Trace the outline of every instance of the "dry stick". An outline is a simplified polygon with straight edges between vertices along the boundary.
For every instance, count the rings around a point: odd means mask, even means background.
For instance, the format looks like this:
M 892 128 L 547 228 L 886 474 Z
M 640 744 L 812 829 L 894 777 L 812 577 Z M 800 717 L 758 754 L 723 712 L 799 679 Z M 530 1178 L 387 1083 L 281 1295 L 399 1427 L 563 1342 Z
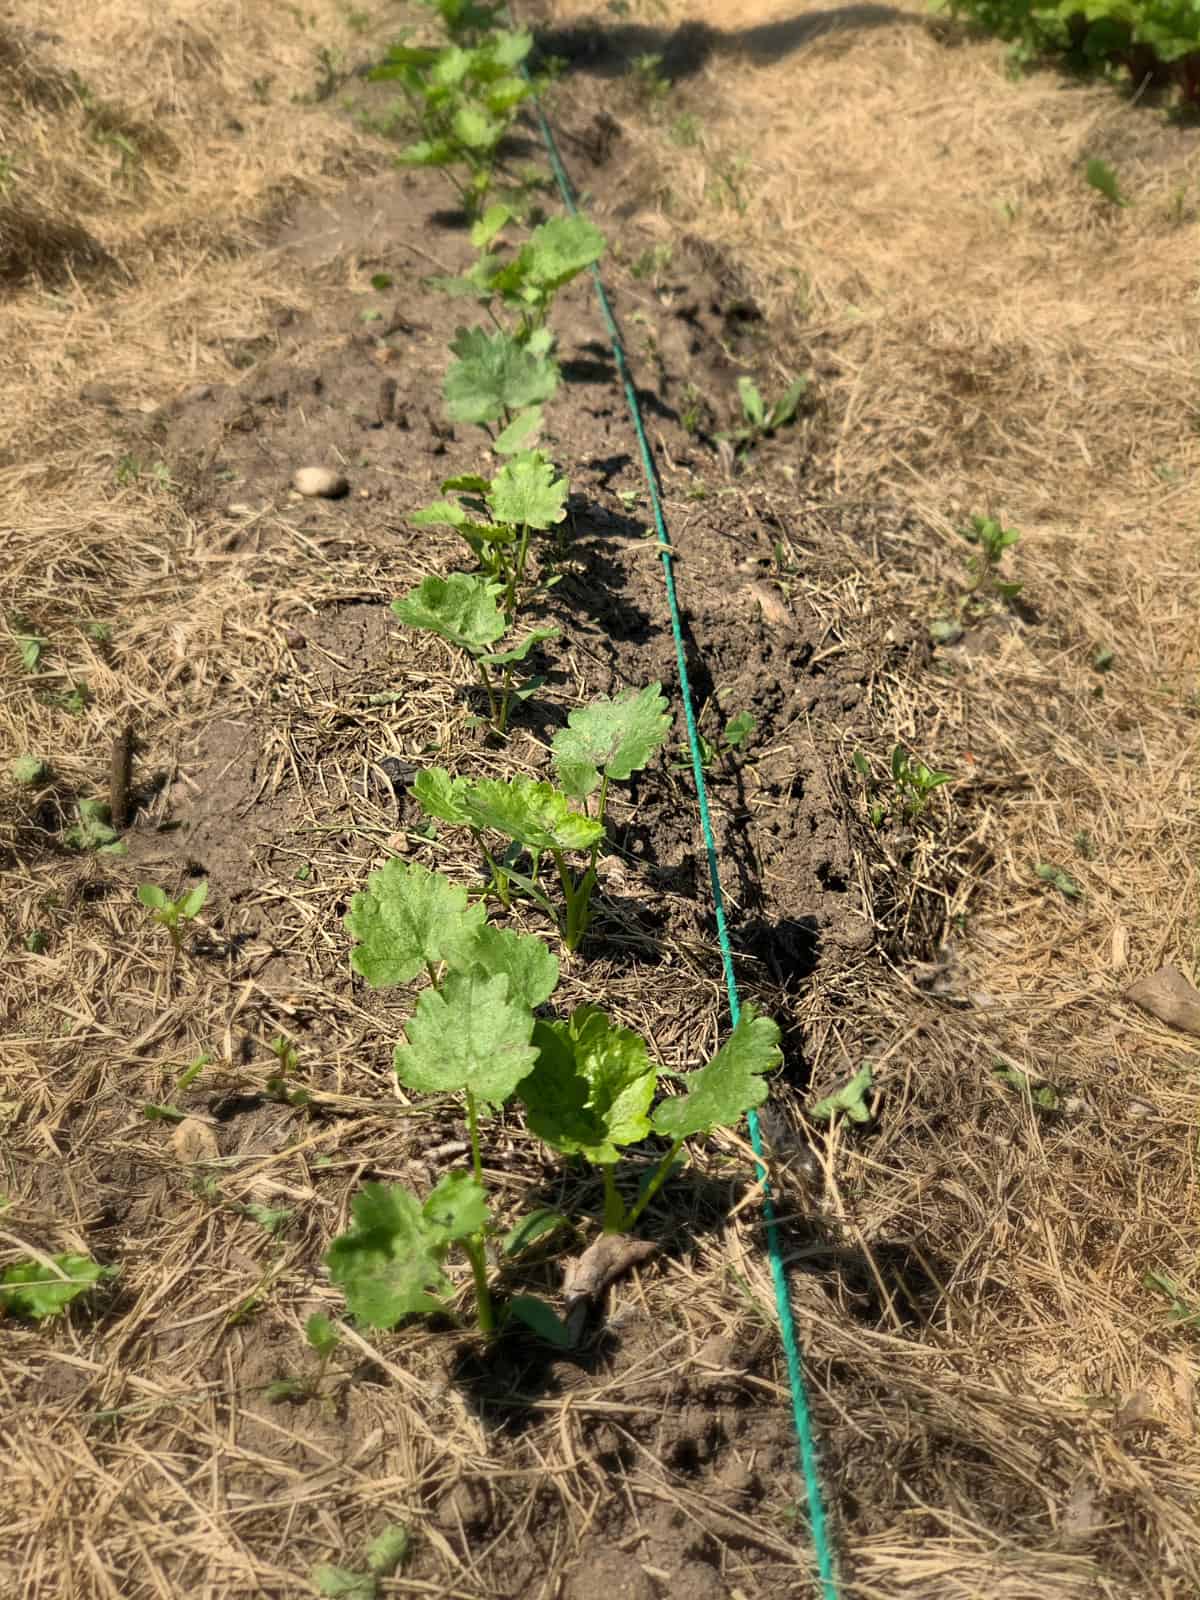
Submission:
M 127 724 L 113 741 L 110 774 L 110 807 L 111 825 L 118 832 L 123 831 L 128 824 L 133 745 L 133 728 Z

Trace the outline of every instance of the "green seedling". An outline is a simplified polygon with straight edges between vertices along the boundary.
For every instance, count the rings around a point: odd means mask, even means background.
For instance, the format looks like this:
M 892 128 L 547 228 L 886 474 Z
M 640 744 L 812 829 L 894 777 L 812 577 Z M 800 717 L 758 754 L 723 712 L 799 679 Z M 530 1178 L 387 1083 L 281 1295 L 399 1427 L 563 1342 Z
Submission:
M 1052 863 L 1039 863 L 1035 869 L 1037 877 L 1050 885 L 1068 899 L 1078 899 L 1082 897 L 1083 891 L 1081 885 L 1062 868 Z
M 10 618 L 10 628 L 23 670 L 28 673 L 37 673 L 48 642 L 27 619 L 19 615 L 15 615 Z
M 77 822 L 64 832 L 63 841 L 70 848 L 80 850 L 93 850 L 98 854 L 125 855 L 128 848 L 111 824 L 111 813 L 108 804 L 94 798 L 83 798 L 77 802 Z
M 518 589 L 524 578 L 532 531 L 547 531 L 565 521 L 569 483 L 540 451 L 524 451 L 516 455 L 489 480 L 476 475 L 463 475 L 443 481 L 442 494 L 457 493 L 464 499 L 437 501 L 411 515 L 417 525 L 451 527 L 469 544 L 487 577 L 505 586 L 503 613 L 510 624 L 515 614 Z
M 517 253 L 507 258 L 493 247 L 514 215 L 509 206 L 492 206 L 472 231 L 472 241 L 482 253 L 466 274 L 457 278 L 432 280 L 448 293 L 477 299 L 500 326 L 492 307 L 496 301 L 517 315 L 518 321 L 512 332 L 520 345 L 549 355 L 550 344 L 544 337 L 538 340 L 554 300 L 564 286 L 603 256 L 606 238 L 591 222 L 579 216 L 554 218 L 536 227 Z
M 149 1103 L 143 1106 L 143 1113 L 148 1120 L 178 1122 L 185 1120 L 186 1114 L 175 1102 L 178 1096 L 187 1090 L 197 1079 L 205 1067 L 212 1062 L 211 1052 L 205 1052 L 193 1060 L 180 1076 L 176 1082 L 171 1101 L 167 1103 Z
M 717 439 L 732 443 L 739 454 L 744 454 L 760 442 L 794 419 L 801 400 L 807 391 L 808 383 L 804 378 L 795 380 L 778 400 L 768 408 L 753 380 L 746 375 L 738 379 L 738 391 L 742 412 L 742 425 L 736 429 L 716 434 Z
M 198 916 L 206 901 L 208 892 L 208 880 L 202 880 L 176 899 L 171 899 L 161 887 L 149 883 L 138 886 L 138 897 L 141 903 L 151 911 L 152 920 L 166 930 L 176 953 L 182 949 L 182 929 Z
M 11 772 L 14 782 L 25 787 L 38 787 L 48 782 L 52 776 L 49 764 L 41 758 L 29 754 L 18 758 L 12 763 Z
M 1116 207 L 1126 207 L 1129 203 L 1126 197 L 1121 193 L 1115 171 L 1108 163 L 1099 158 L 1089 158 L 1085 168 L 1085 182 Z
M 541 857 L 551 856 L 563 892 L 566 912 L 559 923 L 568 949 L 576 950 L 589 925 L 599 849 L 604 836 L 609 788 L 613 781 L 625 781 L 644 768 L 664 742 L 669 723 L 667 704 L 657 683 L 641 691 L 627 690 L 615 699 L 604 698 L 571 713 L 567 726 L 554 737 L 552 755 L 562 788 L 520 776 L 507 781 L 489 780 L 473 783 L 433 767 L 418 775 L 411 791 L 428 817 L 471 829 L 491 875 L 488 889 L 507 904 L 514 883 L 557 921 L 559 915 L 540 882 Z M 488 832 L 499 832 L 520 852 L 529 851 L 533 865 L 528 875 L 517 872 L 512 850 L 499 862 L 482 841 Z M 567 855 L 587 850 L 588 864 L 580 873 L 569 865 Z M 570 801 L 586 802 L 598 790 L 592 815 L 572 809 Z
M 756 720 L 747 712 L 737 714 L 727 722 L 723 733 L 714 741 L 708 739 L 703 733 L 697 732 L 697 740 L 702 768 L 707 771 L 714 767 L 721 756 L 741 749 L 757 727 Z M 685 759 L 673 764 L 673 771 L 685 771 L 690 769 L 690 760 Z M 678 746 L 685 757 L 691 753 L 688 745 Z
M 1164 1273 L 1153 1270 L 1146 1272 L 1143 1281 L 1145 1287 L 1154 1290 L 1167 1301 L 1170 1320 L 1176 1326 L 1192 1330 L 1200 1329 L 1200 1304 L 1188 1299 L 1186 1293 L 1176 1280 Z
M 456 44 L 467 45 L 475 43 L 498 27 L 505 13 L 505 5 L 500 3 L 481 4 L 476 0 L 417 0 L 423 7 L 436 13 L 450 39 Z
M 45 953 L 49 947 L 49 937 L 42 929 L 31 929 L 23 938 L 23 947 L 29 953 L 37 955 Z
M 451 421 L 483 425 L 500 421 L 505 425 L 492 444 L 501 454 L 522 448 L 541 421 L 539 407 L 553 397 L 561 380 L 560 368 L 550 356 L 548 329 L 543 338 L 531 337 L 524 345 L 516 336 L 502 329 L 490 334 L 486 327 L 459 328 L 450 348 L 456 359 L 448 368 L 444 383 L 446 413 Z
M 378 1600 L 378 1581 L 391 1577 L 402 1565 L 410 1547 L 410 1534 L 402 1524 L 389 1524 L 367 1548 L 365 1572 L 324 1564 L 313 1567 L 312 1581 L 319 1594 L 329 1600 Z
M 87 1256 L 63 1252 L 54 1256 L 23 1260 L 10 1264 L 0 1272 L 0 1314 L 8 1313 L 38 1321 L 58 1315 L 73 1301 L 96 1287 L 102 1280 L 114 1276 L 116 1269 L 102 1266 Z
M 630 65 L 629 74 L 636 98 L 647 108 L 658 107 L 670 94 L 672 87 L 671 81 L 662 75 L 661 70 L 663 58 L 660 54 L 646 53 L 634 57 Z
M 1013 599 L 1019 594 L 1023 586 L 1022 582 L 1002 580 L 998 574 L 1004 552 L 1017 544 L 1021 536 L 1018 529 L 1003 527 L 1000 521 L 989 516 L 974 515 L 969 526 L 960 530 L 963 537 L 976 546 L 978 553 L 970 558 L 969 569 L 972 575 L 969 597 L 977 598 L 985 594 L 991 594 L 1005 600 Z
M 891 760 L 891 772 L 905 817 L 912 819 L 924 812 L 934 791 L 952 780 L 952 774 L 931 768 L 922 761 L 912 757 L 898 744 L 893 750 Z
M 464 651 L 473 662 L 487 696 L 491 723 L 499 737 L 505 736 L 513 698 L 525 698 L 536 685 L 514 686 L 514 670 L 528 659 L 531 650 L 558 634 L 557 628 L 536 629 L 507 649 L 493 650 L 488 647 L 497 643 L 506 630 L 507 620 L 499 601 L 506 587 L 479 574 L 452 573 L 445 579 L 431 574 L 410 594 L 392 603 L 392 611 L 407 625 L 433 633 Z
M 893 749 L 890 762 L 893 795 L 890 801 L 885 797 L 880 782 L 875 778 L 871 761 L 863 751 L 855 751 L 852 757 L 852 765 L 864 782 L 870 822 L 876 827 L 882 826 L 892 808 L 906 819 L 913 820 L 924 812 L 934 791 L 952 780 L 952 774 L 934 769 L 911 757 L 899 744 Z
M 403 165 L 436 167 L 444 171 L 457 192 L 468 218 L 479 216 L 493 182 L 500 148 L 521 107 L 534 93 L 533 83 L 519 71 L 534 42 L 530 33 L 500 30 L 474 45 L 453 44 L 440 50 L 397 44 L 371 75 L 373 80 L 397 83 L 423 137 L 401 151 L 397 159 Z M 456 175 L 459 168 L 466 168 L 465 180 Z
M 305 1090 L 290 1088 L 289 1081 L 298 1070 L 300 1060 L 299 1053 L 293 1044 L 281 1035 L 277 1035 L 269 1042 L 269 1049 L 276 1058 L 277 1069 L 267 1077 L 267 1093 L 271 1098 L 284 1104 L 299 1108 L 309 1105 L 311 1097 Z
M 842 1087 L 812 1106 L 807 1113 L 812 1120 L 831 1122 L 841 1113 L 854 1123 L 862 1124 L 870 1121 L 872 1114 L 866 1098 L 873 1085 L 873 1073 L 871 1065 L 867 1063 Z
M 1016 1090 L 1032 1104 L 1041 1110 L 1052 1112 L 1059 1108 L 1060 1100 L 1058 1092 L 1052 1084 L 1045 1082 L 1038 1083 L 1020 1068 L 998 1061 L 993 1064 L 993 1073 L 997 1080 Z
M 318 1359 L 315 1373 L 305 1378 L 285 1378 L 276 1380 L 267 1386 L 265 1396 L 269 1403 L 276 1404 L 287 1401 L 310 1400 L 318 1397 L 331 1359 L 339 1347 L 341 1340 L 340 1334 L 328 1317 L 321 1313 L 315 1313 L 308 1318 L 305 1327 L 305 1340 Z

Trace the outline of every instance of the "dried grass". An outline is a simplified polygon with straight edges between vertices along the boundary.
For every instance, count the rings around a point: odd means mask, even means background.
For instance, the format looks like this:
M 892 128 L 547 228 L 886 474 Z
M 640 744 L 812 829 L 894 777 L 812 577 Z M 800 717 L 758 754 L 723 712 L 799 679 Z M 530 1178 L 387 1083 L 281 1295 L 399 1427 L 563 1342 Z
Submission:
M 525 1548 L 529 1594 L 546 1596 L 599 1539 L 602 1495 L 653 1500 L 718 1541 L 731 1594 L 804 1593 L 807 1558 L 785 1501 L 795 1490 L 786 1448 L 763 1458 L 781 1485 L 771 1517 L 737 1520 L 661 1465 L 672 1412 L 735 1392 L 786 1442 L 787 1404 L 769 1332 L 771 1288 L 753 1215 L 714 1147 L 693 1250 L 616 1292 L 616 1323 L 650 1331 L 658 1349 L 618 1377 L 582 1373 L 535 1404 L 502 1476 L 437 1338 L 406 1335 L 402 1355 L 347 1340 L 389 1382 L 339 1388 L 349 1420 L 265 1407 L 260 1389 L 296 1352 L 305 1315 L 336 1306 L 311 1269 L 364 1172 L 429 1180 L 460 1131 L 451 1108 L 406 1106 L 379 1043 L 381 1000 L 349 988 L 331 910 L 390 849 L 396 823 L 338 730 L 363 708 L 336 659 L 265 707 L 265 688 L 289 673 L 288 627 L 333 599 L 389 598 L 414 570 L 394 539 L 346 553 L 273 516 L 249 546 L 144 475 L 120 486 L 112 416 L 82 385 L 107 384 L 139 450 L 146 414 L 188 383 L 229 378 L 276 311 L 309 305 L 322 283 L 245 247 L 298 185 L 320 191 L 384 158 L 345 122 L 291 102 L 321 79 L 317 47 L 355 43 L 341 11 L 314 0 L 309 31 L 283 6 L 200 6 L 31 9 L 0 37 L 0 142 L 19 153 L 0 233 L 16 268 L 0 316 L 6 368 L 1 608 L 33 615 L 51 643 L 36 687 L 53 696 L 84 676 L 93 700 L 80 717 L 31 694 L 6 643 L 1 754 L 43 753 L 57 776 L 37 815 L 10 791 L 0 814 L 5 883 L 0 1107 L 6 1250 L 109 1244 L 124 1265 L 96 1323 L 76 1315 L 49 1335 L 7 1324 L 0 1382 L 9 1457 L 0 1496 L 0 1578 L 28 1597 L 294 1594 L 312 1562 L 352 1555 L 385 1519 L 409 1523 L 440 1562 L 438 1581 L 404 1577 L 395 1592 L 484 1598 Z M 1125 979 L 1168 959 L 1195 964 L 1196 527 L 1190 240 L 1167 214 L 1186 161 L 1159 135 L 1136 155 L 1146 116 L 1101 91 L 1005 80 L 987 43 L 946 50 L 923 25 L 819 33 L 774 65 L 722 46 L 680 96 L 704 112 L 698 152 L 628 123 L 676 209 L 643 217 L 651 237 L 672 238 L 678 216 L 727 249 L 825 370 L 834 483 L 896 498 L 928 531 L 929 549 L 865 568 L 860 587 L 810 595 L 851 625 L 897 604 L 932 615 L 959 565 L 958 519 L 994 507 L 1024 530 L 1018 563 L 1040 623 L 1001 628 L 946 681 L 885 678 L 874 689 L 895 730 L 969 778 L 938 815 L 981 867 L 951 894 L 934 859 L 929 892 L 970 922 L 934 970 L 870 968 L 787 1001 L 830 1083 L 873 1044 L 885 1100 L 874 1140 L 832 1139 L 813 1174 L 785 1103 L 775 1132 L 781 1204 L 832 1502 L 847 1540 L 848 1595 L 1035 1600 L 1200 1590 L 1194 1361 L 1140 1280 L 1156 1268 L 1197 1298 L 1196 1053 L 1122 1003 Z M 46 849 L 79 794 L 103 792 L 113 730 L 136 719 L 164 809 L 179 753 L 221 718 L 255 727 L 276 846 L 247 893 L 208 925 L 208 957 L 175 963 L 107 871 Z M 263 1044 L 277 1030 L 300 1040 L 324 1120 L 244 1118 L 201 1192 L 138 1104 L 165 1097 L 178 1068 L 206 1047 L 232 1092 L 263 1087 Z M 626 969 L 568 970 L 565 995 L 599 999 L 681 1063 L 709 1042 L 710 953 L 677 950 L 685 981 L 652 994 Z M 408 654 L 412 722 L 466 739 L 445 673 Z M 1097 141 L 1145 206 L 1112 216 L 1073 177 Z M 1048 1118 L 992 1074 L 997 1058 L 1056 1084 L 1069 1106 Z M 793 17 L 794 7 L 710 6 L 718 34 Z M 1036 886 L 1032 864 L 1066 863 L 1086 891 L 1079 908 Z M 879 846 L 862 835 L 863 884 L 884 920 L 903 916 L 894 885 L 871 886 Z M 471 1543 L 472 1495 L 503 1506 L 494 1547 Z M 243 1207 L 289 1205 L 295 1228 L 273 1244 Z M 712 177 L 748 150 L 740 213 Z M 1117 652 L 1103 680 L 1089 665 L 1097 642 Z M 553 1550 L 536 1542 L 552 1510 L 564 1532 Z M 991 194 L 1021 202 L 1011 223 L 987 207 Z M 111 647 L 81 630 L 93 617 L 113 623 Z M 42 957 L 21 946 L 35 926 L 53 935 Z M 501 1140 L 496 1181 L 521 1188 Z M 151 852 L 127 865 L 128 885 L 157 867 Z M 511 1128 L 523 1176 L 537 1161 Z

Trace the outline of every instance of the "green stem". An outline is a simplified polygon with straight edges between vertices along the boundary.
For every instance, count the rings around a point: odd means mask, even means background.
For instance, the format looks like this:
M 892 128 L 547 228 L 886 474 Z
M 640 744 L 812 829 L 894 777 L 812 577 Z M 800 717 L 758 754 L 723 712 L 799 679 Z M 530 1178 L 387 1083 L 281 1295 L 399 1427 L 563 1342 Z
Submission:
M 460 1241 L 471 1265 L 476 1294 L 478 1327 L 483 1334 L 490 1335 L 494 1330 L 494 1315 L 487 1275 L 485 1248 L 481 1236 L 476 1236 Z
M 483 1182 L 483 1170 L 478 1131 L 478 1113 L 476 1100 L 472 1090 L 466 1089 L 466 1100 L 469 1134 L 472 1150 L 473 1171 L 477 1182 L 482 1186 Z
M 491 679 L 483 662 L 477 658 L 476 662 L 483 685 L 487 693 L 491 721 L 496 724 L 498 715 L 496 698 Z
M 604 1206 L 603 1229 L 604 1233 L 620 1233 L 627 1230 L 626 1209 L 615 1184 L 613 1164 L 605 1164 L 601 1167 L 604 1184 Z
M 497 731 L 503 736 L 506 732 L 508 716 L 511 705 L 512 673 L 512 667 L 506 667 L 504 671 L 502 690 L 502 697 Z
M 516 556 L 511 569 L 504 609 L 506 617 L 511 624 L 513 620 L 517 585 L 523 579 L 530 534 L 530 527 L 527 523 L 522 525 L 522 532 Z
M 665 1182 L 684 1142 L 683 1138 L 674 1142 L 669 1152 L 657 1168 L 653 1177 L 626 1218 L 625 1227 L 626 1231 L 631 1230 L 642 1213 L 654 1198 Z
M 566 918 L 564 937 L 568 950 L 573 951 L 578 947 L 588 926 L 590 895 L 595 882 L 595 875 L 590 865 L 577 884 L 573 879 L 559 851 L 553 851 L 554 857 L 558 870 L 566 904 Z
M 495 860 L 485 846 L 479 840 L 479 846 L 492 876 L 491 885 L 500 900 L 503 907 L 508 910 L 511 906 L 511 898 L 508 891 L 508 876 Z

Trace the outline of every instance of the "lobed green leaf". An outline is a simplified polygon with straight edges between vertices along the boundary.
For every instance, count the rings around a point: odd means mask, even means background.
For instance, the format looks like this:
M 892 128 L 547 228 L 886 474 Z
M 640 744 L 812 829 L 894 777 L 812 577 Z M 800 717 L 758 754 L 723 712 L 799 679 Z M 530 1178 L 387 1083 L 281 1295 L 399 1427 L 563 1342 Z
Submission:
M 567 479 L 556 475 L 554 467 L 540 450 L 518 454 L 498 472 L 492 481 L 489 502 L 493 515 L 498 519 L 513 525 L 545 530 L 563 521 L 566 515 L 565 505 L 569 487 Z
M 448 976 L 442 990 L 424 989 L 406 1029 L 407 1044 L 397 1045 L 394 1056 L 395 1071 L 402 1085 L 415 1091 L 429 1093 L 470 1092 L 478 1101 L 501 1106 L 532 1068 L 537 1055 L 531 1042 L 533 1018 L 530 1008 L 510 993 L 510 977 L 504 972 L 489 976 L 480 966 L 463 971 L 461 965 Z
M 496 420 L 506 413 L 549 400 L 557 388 L 560 375 L 557 366 L 542 354 L 536 354 L 505 331 L 489 334 L 484 327 L 460 328 L 450 348 L 458 359 L 449 367 L 445 381 L 446 412 L 452 421 L 482 423 Z
M 406 983 L 428 966 L 443 961 L 459 967 L 474 944 L 487 916 L 483 903 L 468 905 L 466 889 L 416 863 L 408 864 L 397 858 L 369 877 L 366 890 L 355 894 L 343 922 L 349 933 L 360 942 L 351 954 L 351 966 L 374 988 Z
M 651 1120 L 655 1131 L 675 1141 L 716 1128 L 735 1126 L 745 1112 L 763 1103 L 769 1092 L 764 1076 L 780 1064 L 779 1029 L 771 1019 L 757 1014 L 753 1006 L 746 1006 L 728 1040 L 704 1067 L 686 1076 L 687 1092 L 681 1097 L 661 1101 Z
M 498 600 L 504 589 L 480 575 L 455 572 L 444 578 L 428 575 L 414 591 L 392 603 L 392 611 L 407 625 L 430 631 L 473 654 L 483 651 L 504 633 L 507 623 Z
M 657 682 L 642 690 L 627 689 L 615 699 L 604 697 L 569 714 L 567 727 L 556 733 L 552 747 L 554 764 L 563 787 L 572 798 L 583 799 L 595 789 L 602 776 L 622 782 L 644 768 L 665 740 L 670 726 L 667 701 Z
M 533 1072 L 521 1083 L 520 1096 L 526 1106 L 530 1130 L 565 1155 L 580 1154 L 594 1164 L 610 1164 L 619 1160 L 618 1146 L 636 1143 L 650 1131 L 649 1111 L 658 1078 L 644 1039 L 632 1031 L 615 1025 L 595 1006 L 582 1006 L 567 1021 L 537 1022 L 533 1033 L 538 1055 Z
M 351 1229 L 333 1240 L 325 1258 L 331 1280 L 343 1290 L 351 1316 L 370 1327 L 393 1328 L 406 1317 L 439 1309 L 451 1287 L 441 1268 L 448 1241 L 444 1229 L 428 1219 L 418 1199 L 403 1187 L 369 1183 L 353 1198 Z
M 481 831 L 490 828 L 534 851 L 588 850 L 603 836 L 602 824 L 573 810 L 566 794 L 549 784 L 519 775 L 507 781 L 486 779 L 470 785 L 463 795 L 463 805 L 472 826 Z

